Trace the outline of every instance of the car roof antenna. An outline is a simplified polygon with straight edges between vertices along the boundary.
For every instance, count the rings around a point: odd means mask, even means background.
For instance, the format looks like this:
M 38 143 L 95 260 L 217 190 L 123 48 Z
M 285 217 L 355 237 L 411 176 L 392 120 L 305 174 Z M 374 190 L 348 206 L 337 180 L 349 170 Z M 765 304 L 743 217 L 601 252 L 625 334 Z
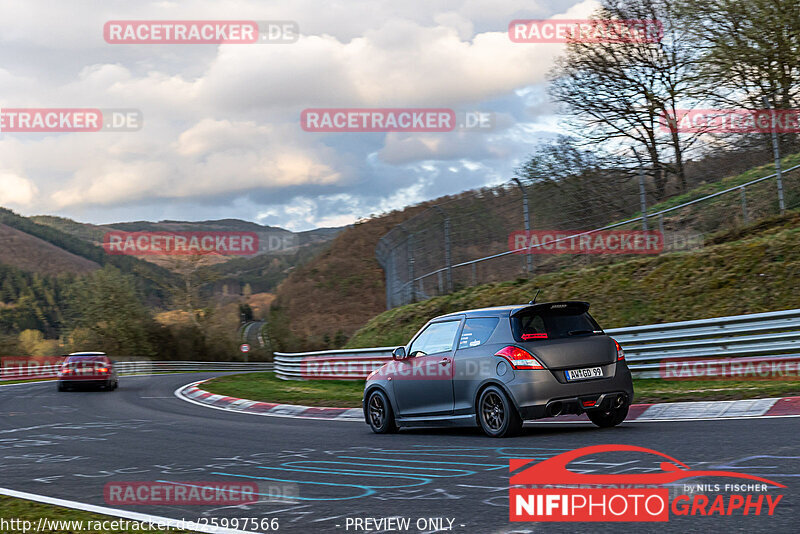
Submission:
M 541 290 L 542 289 L 537 289 L 536 295 L 534 296 L 533 300 L 529 301 L 529 304 L 535 304 L 537 298 Z

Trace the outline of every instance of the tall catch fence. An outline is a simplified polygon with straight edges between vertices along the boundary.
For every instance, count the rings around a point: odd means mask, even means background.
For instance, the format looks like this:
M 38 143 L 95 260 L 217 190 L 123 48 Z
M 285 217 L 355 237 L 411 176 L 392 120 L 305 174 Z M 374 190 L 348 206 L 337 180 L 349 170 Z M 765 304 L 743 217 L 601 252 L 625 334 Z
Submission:
M 456 197 L 426 210 L 396 226 L 379 240 L 375 255 L 385 272 L 387 309 L 449 293 L 465 287 L 556 271 L 565 267 L 577 268 L 619 261 L 617 254 L 554 254 L 552 249 L 568 235 L 574 237 L 598 235 L 603 230 L 640 230 L 659 231 L 663 237 L 663 252 L 702 248 L 707 235 L 741 226 L 800 206 L 800 164 L 782 170 L 779 186 L 777 173 L 737 182 L 728 181 L 723 189 L 715 190 L 711 184 L 694 190 L 702 193 L 682 195 L 651 205 L 652 192 L 643 179 L 608 180 L 609 186 L 589 192 L 570 183 L 552 182 L 525 183 L 515 180 L 494 188 Z M 528 230 L 538 235 L 537 243 L 515 241 L 514 233 Z

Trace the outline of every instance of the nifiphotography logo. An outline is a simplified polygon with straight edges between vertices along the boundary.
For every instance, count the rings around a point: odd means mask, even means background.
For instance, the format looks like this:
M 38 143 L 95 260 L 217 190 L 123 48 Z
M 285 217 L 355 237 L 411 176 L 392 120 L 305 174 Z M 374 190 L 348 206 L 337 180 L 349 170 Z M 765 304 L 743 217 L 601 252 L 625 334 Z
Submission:
M 563 522 L 668 522 L 671 514 L 677 516 L 772 516 L 784 495 L 767 494 L 768 487 L 785 488 L 782 484 L 757 476 L 738 472 L 717 470 L 693 470 L 683 463 L 661 452 L 637 446 L 611 444 L 579 448 L 539 462 L 532 459 L 510 459 L 511 473 L 509 495 L 510 521 Z M 628 452 L 653 454 L 667 460 L 660 463 L 661 472 L 633 474 L 589 474 L 572 471 L 566 467 L 569 463 L 590 454 Z M 684 485 L 684 492 L 670 500 L 670 489 L 662 486 L 695 477 L 724 477 L 741 480 L 725 483 Z

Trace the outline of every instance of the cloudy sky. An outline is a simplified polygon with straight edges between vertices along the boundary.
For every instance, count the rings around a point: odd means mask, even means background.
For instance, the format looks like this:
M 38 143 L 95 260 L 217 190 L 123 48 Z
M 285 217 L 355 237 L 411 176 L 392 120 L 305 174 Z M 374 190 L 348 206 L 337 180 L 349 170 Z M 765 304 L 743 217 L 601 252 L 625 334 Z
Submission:
M 0 108 L 132 108 L 141 110 L 145 125 L 136 132 L 50 133 L 0 132 L 0 205 L 26 215 L 54 214 L 94 223 L 134 220 L 239 218 L 296 230 L 347 224 L 364 217 L 436 197 L 507 180 L 538 140 L 554 133 L 558 123 L 545 92 L 545 77 L 562 44 L 514 44 L 506 35 L 512 19 L 584 18 L 597 6 L 593 1 L 553 0 L 330 0 L 84 1 L 0 0 Z M 103 37 L 103 24 L 109 20 L 214 20 L 297 21 L 301 37 L 293 44 L 108 44 Z M 305 108 L 374 108 L 431 107 L 495 114 L 495 127 L 487 131 L 457 131 L 441 133 L 324 133 L 303 131 L 299 116 Z

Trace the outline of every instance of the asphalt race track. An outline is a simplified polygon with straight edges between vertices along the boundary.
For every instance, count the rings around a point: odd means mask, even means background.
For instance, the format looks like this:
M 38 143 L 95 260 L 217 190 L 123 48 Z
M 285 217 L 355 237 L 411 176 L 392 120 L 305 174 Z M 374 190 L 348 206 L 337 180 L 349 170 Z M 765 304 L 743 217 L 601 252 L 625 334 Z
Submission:
M 796 532 L 800 513 L 800 418 L 762 418 L 751 420 L 627 423 L 615 429 L 599 430 L 587 424 L 528 424 L 524 436 L 494 441 L 471 429 L 406 431 L 396 435 L 373 435 L 364 423 L 289 419 L 229 413 L 187 403 L 173 396 L 174 389 L 212 374 L 187 374 L 122 378 L 117 392 L 56 392 L 53 382 L 0 387 L 0 487 L 107 507 L 102 490 L 107 482 L 134 481 L 255 481 L 264 495 L 262 502 L 250 505 L 179 506 L 161 505 L 116 507 L 171 518 L 193 520 L 204 518 L 278 518 L 281 532 L 366 532 L 346 527 L 348 518 L 410 517 L 410 532 L 432 531 L 428 518 L 452 519 L 452 531 L 465 533 L 538 532 L 702 531 L 711 532 Z M 579 447 L 606 443 L 630 444 L 659 450 L 695 468 L 732 470 L 764 476 L 788 486 L 774 516 L 720 517 L 671 517 L 669 523 L 604 523 L 579 525 L 568 523 L 510 523 L 508 519 L 508 461 L 512 458 L 545 458 Z M 589 460 L 571 468 L 594 473 L 644 473 L 659 467 L 657 458 L 626 456 L 623 460 Z M 682 483 L 673 489 L 681 493 Z

